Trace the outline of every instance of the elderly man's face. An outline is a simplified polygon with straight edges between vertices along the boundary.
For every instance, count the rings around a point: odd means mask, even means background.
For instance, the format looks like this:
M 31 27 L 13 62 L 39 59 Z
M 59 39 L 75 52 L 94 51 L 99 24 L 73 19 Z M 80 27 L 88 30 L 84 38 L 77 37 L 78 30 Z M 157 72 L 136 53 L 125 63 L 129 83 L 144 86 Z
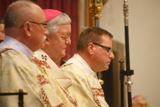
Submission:
M 58 28 L 58 32 L 57 30 L 56 34 L 50 36 L 48 39 L 50 45 L 49 46 L 50 50 L 49 48 L 50 52 L 49 51 L 50 55 L 50 56 L 54 62 L 58 62 L 66 55 L 66 51 L 67 47 L 71 44 L 71 37 L 70 39 L 71 33 L 71 24 L 62 24 L 64 25 L 59 25 Z
M 0 24 L 0 42 L 2 39 L 3 41 L 5 36 L 4 31 L 4 24 Z
M 29 34 L 30 32 L 29 39 L 29 44 L 28 44 L 31 50 L 34 51 L 35 51 L 45 46 L 45 39 L 47 34 L 48 36 L 48 30 L 46 28 L 46 23 L 45 25 L 46 20 L 43 10 L 40 7 L 36 6 L 32 7 L 34 8 L 34 11 L 32 11 L 33 13 L 32 12 L 32 17 L 24 24 L 29 25 L 27 29 L 27 25 L 25 29 L 28 30 Z

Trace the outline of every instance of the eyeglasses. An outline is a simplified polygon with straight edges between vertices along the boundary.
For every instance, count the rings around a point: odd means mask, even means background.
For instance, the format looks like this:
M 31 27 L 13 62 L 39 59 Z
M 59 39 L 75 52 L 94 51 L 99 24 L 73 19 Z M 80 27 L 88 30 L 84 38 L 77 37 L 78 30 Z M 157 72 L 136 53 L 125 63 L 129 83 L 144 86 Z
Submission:
M 111 53 L 112 52 L 112 48 L 98 44 L 98 43 L 93 42 L 93 44 L 94 44 L 101 47 L 106 51 L 108 52 L 106 53 Z
M 69 39 L 70 39 L 70 35 L 65 34 L 67 35 L 63 34 L 62 34 L 61 33 L 60 38 L 65 41 Z
M 29 21 L 27 22 L 31 23 L 39 25 L 43 25 L 44 29 L 45 27 L 46 29 L 47 23 L 42 23 L 31 21 Z M 24 24 L 21 26 L 20 25 L 20 29 L 23 28 Z

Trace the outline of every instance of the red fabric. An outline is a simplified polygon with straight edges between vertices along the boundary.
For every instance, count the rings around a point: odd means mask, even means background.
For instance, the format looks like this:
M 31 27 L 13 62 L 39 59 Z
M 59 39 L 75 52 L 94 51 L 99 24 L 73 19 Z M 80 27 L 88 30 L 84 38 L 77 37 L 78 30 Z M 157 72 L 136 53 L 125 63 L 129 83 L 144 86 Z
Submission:
M 61 14 L 63 13 L 59 11 L 54 9 L 43 9 L 44 12 L 46 17 L 46 22 L 47 22 L 56 17 L 60 15 Z
M 78 38 L 79 32 L 79 15 L 78 6 L 79 0 L 31 0 L 38 4 L 41 8 L 46 9 L 56 9 L 62 12 L 64 12 L 68 14 L 72 20 L 71 27 L 72 25 L 71 39 L 72 43 L 71 44 L 67 50 L 67 53 L 64 59 L 66 60 L 73 56 L 73 55 L 76 51 L 76 46 Z M 17 0 L 0 0 L 0 16 L 4 16 L 6 10 L 9 4 Z
M 4 17 L 6 10 L 9 4 L 10 4 L 15 1 L 17 0 L 0 0 L 0 16 Z
M 136 95 L 132 97 L 132 100 L 134 100 L 143 96 L 139 95 Z

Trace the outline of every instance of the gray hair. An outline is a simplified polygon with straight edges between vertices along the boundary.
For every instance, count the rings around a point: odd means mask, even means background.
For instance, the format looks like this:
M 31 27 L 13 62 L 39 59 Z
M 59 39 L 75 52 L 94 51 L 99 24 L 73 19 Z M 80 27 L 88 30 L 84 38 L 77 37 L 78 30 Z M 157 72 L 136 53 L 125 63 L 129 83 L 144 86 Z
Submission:
M 58 29 L 58 25 L 69 24 L 71 23 L 71 19 L 70 18 L 66 13 L 63 13 L 58 16 L 54 18 L 48 22 L 47 23 L 47 28 L 49 32 L 50 35 L 54 35 L 57 31 Z
M 34 2 L 26 0 L 20 0 L 13 2 L 7 9 L 5 16 L 5 28 L 18 27 L 21 25 L 19 24 L 23 24 L 23 23 L 31 18 L 33 14 L 31 10 L 33 9 L 33 5 L 36 5 Z
M 134 104 L 139 100 L 143 99 L 146 100 L 146 98 L 140 95 L 136 95 L 138 96 L 135 96 L 135 98 L 132 98 L 132 104 Z

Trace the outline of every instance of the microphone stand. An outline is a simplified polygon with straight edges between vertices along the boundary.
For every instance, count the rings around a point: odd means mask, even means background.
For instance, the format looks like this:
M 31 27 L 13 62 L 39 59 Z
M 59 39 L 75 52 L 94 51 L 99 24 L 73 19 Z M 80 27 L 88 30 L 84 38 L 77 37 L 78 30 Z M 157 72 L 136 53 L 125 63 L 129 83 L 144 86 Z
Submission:
M 94 18 L 96 28 L 97 27 L 99 27 L 99 18 L 102 16 L 100 14 L 102 10 L 103 4 L 102 5 L 102 0 L 90 0 L 90 5 L 89 3 L 90 7 L 89 5 L 90 8 L 89 9 L 92 14 Z M 102 81 L 102 76 L 101 72 L 98 72 L 97 74 L 98 80 L 99 78 L 99 82 L 102 86 L 104 83 L 103 79 Z
M 132 70 L 130 70 L 130 63 L 129 48 L 129 29 L 128 24 L 129 26 L 128 19 L 128 14 L 129 16 L 128 11 L 128 1 L 126 0 L 124 0 L 124 6 L 123 4 L 124 10 L 123 8 L 124 12 L 124 23 L 125 27 L 124 25 L 125 31 L 125 47 L 126 51 L 125 49 L 126 57 L 126 70 L 127 71 L 123 70 L 123 62 L 125 62 L 121 60 L 120 63 L 120 65 L 121 63 L 120 68 L 121 66 L 120 71 L 121 87 L 121 107 L 124 107 L 124 97 L 125 99 L 124 94 L 124 84 L 123 86 L 124 82 L 124 76 L 127 76 L 127 83 L 126 81 L 127 89 L 128 105 L 128 107 L 132 107 L 132 99 L 131 90 L 131 86 L 133 83 L 131 81 L 131 74 L 132 76 L 134 71 Z
M 23 90 L 20 89 L 18 93 L 0 93 L 0 96 L 15 95 L 18 95 L 18 107 L 23 107 L 24 102 L 23 101 L 23 96 L 28 94 L 26 93 L 24 93 Z

